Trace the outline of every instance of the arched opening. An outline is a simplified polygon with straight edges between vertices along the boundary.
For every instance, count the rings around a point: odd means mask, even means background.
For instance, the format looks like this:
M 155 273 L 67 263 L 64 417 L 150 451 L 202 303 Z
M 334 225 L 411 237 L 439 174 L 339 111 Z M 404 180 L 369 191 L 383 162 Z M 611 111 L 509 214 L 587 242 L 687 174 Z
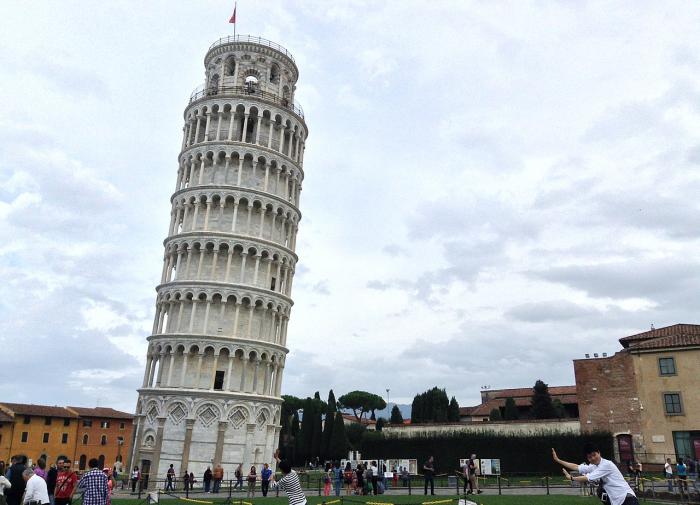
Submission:
M 244 84 L 246 93 L 252 94 L 256 92 L 258 88 L 259 82 L 258 78 L 254 75 L 250 75 L 245 78 Z
M 83 445 L 87 445 L 89 441 L 89 437 L 88 434 L 84 434 L 82 439 L 82 443 Z
M 98 458 L 99 466 L 100 469 L 104 468 L 105 460 L 105 456 L 101 454 Z
M 104 446 L 105 445 L 107 444 L 107 439 L 106 435 L 102 435 L 101 437 L 100 444 Z
M 628 434 L 622 434 L 617 436 L 617 442 L 619 454 L 619 459 L 621 463 L 628 466 L 634 459 L 634 453 L 632 441 L 632 436 Z
M 279 81 L 280 74 L 280 70 L 279 66 L 275 63 L 273 63 L 270 70 L 270 74 L 269 78 L 270 82 L 275 83 Z
M 82 454 L 79 459 L 79 470 L 85 470 L 86 466 L 87 456 L 84 454 Z

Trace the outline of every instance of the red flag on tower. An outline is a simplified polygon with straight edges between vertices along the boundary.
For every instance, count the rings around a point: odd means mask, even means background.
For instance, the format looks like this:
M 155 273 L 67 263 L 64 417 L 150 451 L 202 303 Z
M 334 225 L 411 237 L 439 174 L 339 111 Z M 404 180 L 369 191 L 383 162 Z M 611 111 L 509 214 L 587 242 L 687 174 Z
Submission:
M 232 15 L 229 21 L 229 23 L 235 24 L 236 22 L 236 18 L 237 2 L 234 6 L 234 10 Z

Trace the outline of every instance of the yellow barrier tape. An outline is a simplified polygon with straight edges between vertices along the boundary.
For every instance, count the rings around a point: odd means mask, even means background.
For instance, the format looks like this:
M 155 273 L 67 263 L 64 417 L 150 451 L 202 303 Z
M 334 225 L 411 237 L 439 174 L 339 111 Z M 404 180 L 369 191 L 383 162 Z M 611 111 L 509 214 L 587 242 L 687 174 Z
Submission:
M 215 503 L 213 501 L 209 501 L 199 500 L 187 498 L 179 497 L 178 499 L 185 501 L 198 503 L 207 504 L 211 504 Z
M 371 502 L 367 501 L 369 502 L 365 502 L 365 505 L 394 505 L 393 503 L 381 502 Z
M 450 503 L 455 500 L 453 499 L 447 499 L 443 500 L 441 500 L 422 502 L 421 505 L 431 505 L 447 503 Z
M 335 499 L 337 500 L 322 502 L 326 504 L 324 505 L 329 505 L 337 503 L 339 503 L 342 501 L 339 499 Z

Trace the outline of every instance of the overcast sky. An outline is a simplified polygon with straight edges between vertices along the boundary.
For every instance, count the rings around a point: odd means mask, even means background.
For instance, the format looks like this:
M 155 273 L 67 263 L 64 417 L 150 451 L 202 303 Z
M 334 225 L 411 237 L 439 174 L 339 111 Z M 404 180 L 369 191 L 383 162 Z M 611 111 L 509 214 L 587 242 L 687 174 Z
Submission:
M 700 207 L 700 9 L 694 2 L 573 2 L 241 1 L 238 5 L 238 33 L 269 37 L 293 52 L 301 72 L 296 97 L 305 110 L 309 129 L 297 251 L 301 259 L 295 278 L 283 393 L 299 395 L 367 389 L 403 402 L 437 384 L 464 405 L 477 404 L 480 387 L 525 387 L 540 378 L 551 385 L 574 384 L 572 361 L 588 352 L 615 352 L 621 336 L 679 322 L 698 323 Z M 182 114 L 190 92 L 204 80 L 203 56 L 211 43 L 233 31 L 228 23 L 233 1 L 6 2 L 0 2 L 0 239 L 0 370 L 3 401 L 112 407 L 134 411 L 153 314 L 181 142 Z

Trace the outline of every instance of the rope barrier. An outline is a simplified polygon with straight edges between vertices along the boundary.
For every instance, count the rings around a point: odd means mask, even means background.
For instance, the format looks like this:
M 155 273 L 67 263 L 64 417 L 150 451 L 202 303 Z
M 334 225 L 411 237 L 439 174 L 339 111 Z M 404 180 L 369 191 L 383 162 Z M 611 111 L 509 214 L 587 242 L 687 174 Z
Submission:
M 179 500 L 190 502 L 205 504 L 213 504 L 216 503 L 212 501 L 200 500 L 190 498 L 182 497 L 169 493 L 161 493 L 163 494 Z M 253 504 L 248 504 L 251 505 Z
M 422 502 L 421 505 L 433 505 L 446 503 L 450 503 L 456 500 L 454 499 L 446 499 L 442 500 L 439 500 Z

